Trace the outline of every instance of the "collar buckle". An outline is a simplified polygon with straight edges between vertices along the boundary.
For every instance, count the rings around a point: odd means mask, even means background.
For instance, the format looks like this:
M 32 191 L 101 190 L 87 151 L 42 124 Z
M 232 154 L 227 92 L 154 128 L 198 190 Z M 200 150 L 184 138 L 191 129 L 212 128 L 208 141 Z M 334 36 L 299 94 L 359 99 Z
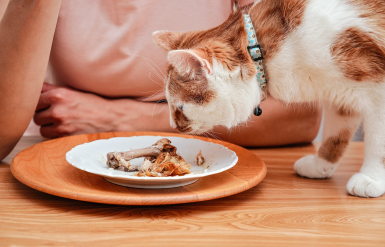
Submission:
M 247 48 L 252 60 L 256 62 L 262 60 L 263 60 L 263 56 L 260 45 L 258 44 L 250 46 L 247 47 Z

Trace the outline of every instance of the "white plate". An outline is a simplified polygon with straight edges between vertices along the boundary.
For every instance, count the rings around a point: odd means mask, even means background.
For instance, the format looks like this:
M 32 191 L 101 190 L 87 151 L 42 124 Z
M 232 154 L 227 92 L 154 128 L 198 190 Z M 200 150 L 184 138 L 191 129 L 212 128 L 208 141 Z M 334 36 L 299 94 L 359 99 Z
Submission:
M 92 142 L 79 145 L 75 147 L 66 153 L 66 160 L 73 166 L 84 171 L 102 176 L 108 181 L 112 183 L 128 187 L 152 189 L 171 188 L 187 185 L 196 182 L 199 178 L 219 173 L 227 170 L 233 167 L 237 163 L 238 158 L 235 152 L 219 144 L 208 142 L 202 140 L 168 136 L 135 136 L 131 137 L 119 137 L 108 139 L 97 140 Z M 151 146 L 153 143 L 162 138 L 166 138 L 170 140 L 172 145 L 176 146 L 179 153 L 191 166 L 192 174 L 188 174 L 184 176 L 164 177 L 138 177 L 133 174 L 136 172 L 125 172 L 122 170 L 114 170 L 106 166 L 106 153 L 116 151 L 128 151 Z M 203 166 L 196 165 L 196 155 L 201 151 L 206 161 Z M 131 161 L 131 165 L 140 165 L 144 159 L 135 159 Z

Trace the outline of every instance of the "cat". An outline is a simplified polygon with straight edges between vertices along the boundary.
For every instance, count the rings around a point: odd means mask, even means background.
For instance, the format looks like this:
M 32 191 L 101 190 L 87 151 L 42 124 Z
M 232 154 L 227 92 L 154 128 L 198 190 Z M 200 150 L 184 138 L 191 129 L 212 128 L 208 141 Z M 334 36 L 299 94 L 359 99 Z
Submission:
M 248 11 L 262 51 L 264 68 L 269 96 L 287 103 L 300 102 L 310 102 L 322 104 L 324 108 L 324 126 L 322 142 L 317 154 L 303 157 L 294 164 L 294 169 L 300 176 L 310 178 L 328 178 L 332 176 L 356 129 L 363 119 L 365 153 L 361 170 L 349 179 L 346 190 L 352 195 L 360 197 L 380 197 L 385 191 L 385 1 L 381 0 L 257 0 Z M 242 9 L 235 5 L 229 18 L 221 25 L 212 29 L 185 32 L 171 31 L 158 31 L 153 34 L 153 40 L 162 48 L 168 51 L 168 70 L 166 82 L 166 97 L 169 104 L 171 125 L 183 133 L 202 133 L 210 129 L 215 125 L 223 125 L 229 128 L 248 121 L 254 109 L 259 106 L 264 92 L 258 85 L 256 76 L 257 68 L 248 51 L 248 41 Z

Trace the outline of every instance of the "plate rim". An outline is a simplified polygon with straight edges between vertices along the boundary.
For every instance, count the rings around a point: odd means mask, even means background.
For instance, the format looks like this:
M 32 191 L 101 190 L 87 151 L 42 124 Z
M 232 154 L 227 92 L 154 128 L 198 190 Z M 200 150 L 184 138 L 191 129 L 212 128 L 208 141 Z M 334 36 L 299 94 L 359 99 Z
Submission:
M 100 139 L 85 143 L 78 145 L 74 147 L 66 153 L 66 159 L 69 164 L 80 170 L 97 175 L 105 177 L 114 178 L 118 178 L 130 180 L 144 181 L 149 180 L 153 181 L 176 180 L 184 180 L 190 178 L 201 178 L 220 173 L 230 169 L 236 165 L 239 159 L 237 153 L 225 146 L 218 143 L 211 142 L 200 139 L 195 139 L 197 140 L 216 145 L 219 145 L 224 148 L 231 152 L 231 155 L 235 155 L 235 160 L 229 165 L 224 168 L 218 169 L 219 170 L 203 173 L 184 176 L 160 177 L 141 177 L 130 175 L 126 175 L 112 176 L 108 174 L 100 173 L 91 171 L 86 169 L 82 169 L 79 167 L 73 164 L 68 160 L 68 156 L 71 151 L 80 146 L 86 145 L 94 142 L 103 141 L 108 141 L 112 139 L 119 138 L 133 138 L 139 136 L 131 136 L 129 137 L 114 137 L 107 139 Z M 193 138 L 188 138 L 176 136 L 148 135 L 144 135 L 142 136 L 157 137 L 167 138 L 170 137 L 177 138 L 181 138 L 187 140 Z

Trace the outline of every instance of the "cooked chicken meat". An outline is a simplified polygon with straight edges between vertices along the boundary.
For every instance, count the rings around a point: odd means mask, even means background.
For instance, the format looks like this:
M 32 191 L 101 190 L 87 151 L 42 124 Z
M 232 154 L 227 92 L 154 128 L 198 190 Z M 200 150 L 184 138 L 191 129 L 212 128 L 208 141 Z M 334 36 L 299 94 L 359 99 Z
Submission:
M 139 171 L 136 175 L 141 176 L 161 177 L 170 176 L 181 176 L 192 173 L 190 172 L 191 165 L 189 164 L 176 152 L 177 150 L 175 146 L 171 145 L 171 141 L 165 138 L 162 138 L 153 145 L 151 147 L 140 149 L 124 152 L 111 152 L 107 154 L 107 166 L 115 169 L 122 167 L 126 171 Z M 131 159 L 140 158 L 144 157 L 145 159 L 142 165 L 138 167 L 135 167 L 130 164 Z
M 205 160 L 205 159 L 202 154 L 202 153 L 201 149 L 200 151 L 196 157 L 196 161 L 199 166 L 202 166 L 204 164 Z

